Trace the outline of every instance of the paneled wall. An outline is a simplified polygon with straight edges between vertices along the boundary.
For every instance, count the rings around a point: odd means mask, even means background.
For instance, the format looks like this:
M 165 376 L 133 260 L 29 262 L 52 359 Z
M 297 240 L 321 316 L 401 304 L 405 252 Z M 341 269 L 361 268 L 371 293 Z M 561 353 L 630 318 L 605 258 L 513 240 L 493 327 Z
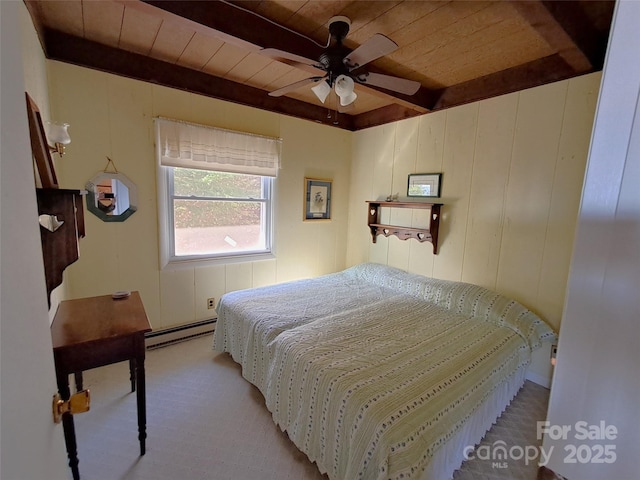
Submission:
M 116 290 L 140 290 L 155 329 L 211 317 L 205 300 L 232 290 L 325 274 L 364 261 L 376 261 L 428 276 L 474 282 L 511 295 L 543 316 L 555 327 L 559 326 L 576 219 L 600 77 L 594 74 L 353 133 L 57 62 L 48 62 L 51 108 L 56 117 L 71 124 L 72 142 L 58 168 L 62 188 L 80 188 L 106 165 L 106 155 L 139 186 L 139 210 L 124 223 L 103 223 L 87 212 L 87 237 L 81 241 L 81 258 L 65 275 L 70 298 L 110 293 Z M 276 260 L 160 271 L 158 264 L 158 239 L 153 117 L 159 115 L 284 138 L 283 163 L 276 185 Z M 366 200 L 385 198 L 389 194 L 405 195 L 408 173 L 443 173 L 441 240 L 438 255 L 433 255 L 429 244 L 382 237 L 373 245 L 366 227 Z M 307 176 L 334 179 L 333 220 L 319 223 L 302 221 L 303 178 Z M 426 221 L 425 210 L 386 210 L 387 222 L 420 225 Z
M 424 275 L 479 284 L 513 297 L 538 313 L 557 329 L 560 323 L 582 185 L 600 79 L 597 73 L 361 131 L 354 134 L 349 213 L 347 266 L 366 261 L 379 262 Z M 443 175 L 442 194 L 439 202 L 443 203 L 438 255 L 433 255 L 431 244 L 380 236 L 373 244 L 366 224 L 366 200 L 383 199 L 393 193 L 406 198 L 408 173 L 438 173 Z M 384 209 L 385 223 L 424 227 L 427 217 L 422 210 Z
M 105 168 L 108 156 L 113 160 L 118 170 L 126 175 L 138 186 L 139 210 L 123 223 L 105 223 L 85 210 L 87 236 L 80 243 L 80 259 L 66 270 L 65 279 L 69 298 L 108 294 L 118 290 L 139 290 L 154 330 L 212 317 L 216 312 L 207 309 L 207 298 L 217 298 L 229 291 L 319 275 L 343 269 L 345 265 L 348 191 L 350 173 L 351 133 L 321 125 L 103 73 L 50 60 L 48 66 L 51 107 L 57 118 L 70 124 L 69 130 L 72 140 L 63 159 L 57 163 L 62 188 L 82 188 L 91 177 Z M 282 168 L 276 181 L 275 202 L 276 258 L 271 260 L 160 270 L 158 255 L 158 223 L 153 119 L 157 115 L 231 129 L 283 138 Z M 304 176 L 333 179 L 333 212 L 331 221 L 302 222 Z

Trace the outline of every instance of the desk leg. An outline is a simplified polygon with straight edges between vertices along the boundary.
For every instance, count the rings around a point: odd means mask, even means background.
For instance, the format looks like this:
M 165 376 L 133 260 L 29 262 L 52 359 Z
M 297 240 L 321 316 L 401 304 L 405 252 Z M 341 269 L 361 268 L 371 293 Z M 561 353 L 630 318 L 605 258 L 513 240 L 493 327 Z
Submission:
M 139 440 L 140 444 L 140 456 L 144 455 L 146 451 L 146 397 L 145 374 L 144 360 L 145 361 L 144 355 L 135 359 L 135 373 L 137 388 L 137 403 Z
M 74 375 L 75 380 L 76 392 L 79 392 L 83 390 L 83 372 L 76 372 Z
M 136 359 L 130 359 L 129 362 L 130 376 L 131 392 L 135 392 L 136 390 Z
M 62 420 L 65 442 L 70 466 L 74 480 L 79 480 L 80 476 L 78 466 L 77 446 L 73 416 L 71 413 L 67 412 L 62 415 Z M 58 390 L 62 399 L 66 401 L 70 398 L 70 391 L 68 375 L 57 375 Z

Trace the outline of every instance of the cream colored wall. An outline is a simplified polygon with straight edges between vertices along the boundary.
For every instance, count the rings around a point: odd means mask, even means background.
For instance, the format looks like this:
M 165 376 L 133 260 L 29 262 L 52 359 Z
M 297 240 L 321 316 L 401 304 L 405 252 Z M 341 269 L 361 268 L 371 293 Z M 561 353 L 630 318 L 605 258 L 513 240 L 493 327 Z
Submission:
M 47 61 L 42 49 L 31 19 L 25 7 L 20 13 L 21 41 L 25 90 L 38 106 L 43 122 L 58 120 L 51 115 L 48 87 Z M 50 323 L 60 302 L 67 294 L 65 282 L 51 292 L 51 307 L 49 311 Z M 60 166 L 58 156 L 51 156 L 57 170 Z M 34 185 L 41 186 L 39 178 L 34 175 Z
M 25 89 L 38 106 L 44 121 L 51 120 L 49 105 L 49 100 L 46 65 L 47 61 L 40 44 L 35 30 L 29 14 L 25 9 L 21 9 L 21 14 L 20 19 L 23 66 Z
M 58 62 L 50 61 L 48 67 L 51 108 L 59 118 L 67 122 L 72 140 L 58 170 L 62 188 L 82 188 L 91 177 L 105 168 L 108 155 L 119 169 L 138 186 L 139 209 L 123 223 L 104 223 L 85 210 L 86 236 L 80 243 L 80 260 L 67 269 L 65 276 L 70 298 L 107 294 L 119 290 L 139 290 L 154 330 L 211 317 L 214 312 L 206 309 L 206 299 L 229 291 L 319 275 L 340 270 L 345 267 L 348 190 L 350 174 L 351 133 L 308 122 Z M 159 270 L 158 225 L 153 119 L 156 115 L 283 138 L 282 168 L 276 181 L 275 259 L 245 263 L 234 263 L 205 267 Z M 334 179 L 332 221 L 302 222 L 304 176 Z
M 354 133 L 349 214 L 347 266 L 366 261 L 379 262 L 424 275 L 479 284 L 513 297 L 538 313 L 557 329 L 560 323 L 582 184 L 600 79 L 596 73 Z M 439 252 L 433 256 L 431 244 L 382 236 L 373 245 L 366 225 L 366 200 L 383 199 L 392 194 L 406 195 L 408 173 L 443 173 Z M 427 210 L 384 209 L 384 223 L 425 226 Z

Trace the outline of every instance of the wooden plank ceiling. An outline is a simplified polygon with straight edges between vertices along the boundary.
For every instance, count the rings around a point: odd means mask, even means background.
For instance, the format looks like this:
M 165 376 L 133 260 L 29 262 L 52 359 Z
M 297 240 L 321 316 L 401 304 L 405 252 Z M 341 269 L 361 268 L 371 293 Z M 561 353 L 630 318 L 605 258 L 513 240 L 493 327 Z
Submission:
M 361 129 L 600 70 L 603 64 L 614 5 L 613 1 L 417 1 L 413 0 L 367 1 L 330 0 L 216 1 L 45 0 L 25 1 L 48 58 L 146 81 L 351 130 Z M 264 48 L 276 48 L 317 62 L 328 43 L 328 20 L 339 14 L 352 20 L 344 45 L 353 50 L 379 32 L 399 44 L 397 50 L 366 65 L 367 71 L 414 80 L 422 85 L 415 95 L 406 95 L 367 85 L 356 84 L 357 101 L 343 113 L 337 112 L 337 97 L 332 93 L 323 106 L 308 84 L 278 98 L 267 93 L 318 74 L 318 69 L 265 55 Z

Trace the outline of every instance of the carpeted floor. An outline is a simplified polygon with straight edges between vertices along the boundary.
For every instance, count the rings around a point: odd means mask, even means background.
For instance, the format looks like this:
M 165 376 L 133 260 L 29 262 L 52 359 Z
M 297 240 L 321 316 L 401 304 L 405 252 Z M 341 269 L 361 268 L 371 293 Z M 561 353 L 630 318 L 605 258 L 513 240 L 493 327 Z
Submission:
M 240 376 L 240 367 L 227 355 L 213 352 L 211 334 L 174 345 L 148 351 L 146 363 L 147 387 L 147 454 L 140 458 L 137 436 L 136 398 L 130 391 L 128 362 L 87 371 L 84 375 L 85 388 L 91 389 L 91 411 L 75 417 L 81 480 L 145 479 L 152 480 L 197 480 L 202 479 L 225 480 L 327 480 L 289 440 L 273 422 L 259 391 Z M 508 448 L 540 444 L 536 439 L 536 421 L 545 419 L 549 390 L 527 381 L 519 394 L 484 439 L 485 453 L 503 440 Z M 453 480 L 536 480 L 537 462 L 512 459 L 501 462 L 476 459 L 465 462 Z

